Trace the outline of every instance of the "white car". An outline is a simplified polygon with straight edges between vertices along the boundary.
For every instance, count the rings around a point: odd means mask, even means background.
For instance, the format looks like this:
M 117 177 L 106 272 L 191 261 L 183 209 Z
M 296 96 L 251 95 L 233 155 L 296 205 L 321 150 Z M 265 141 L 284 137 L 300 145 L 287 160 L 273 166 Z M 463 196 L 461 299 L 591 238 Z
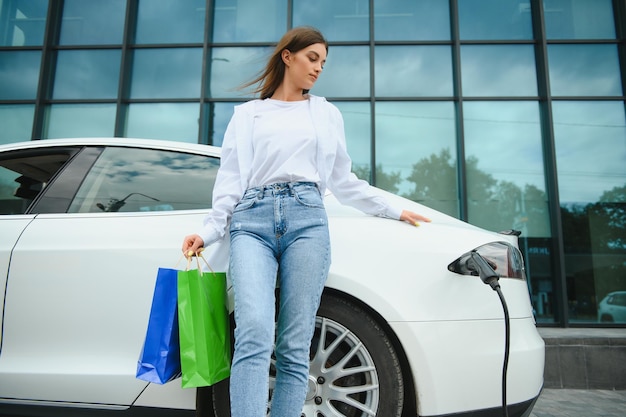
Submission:
M 90 139 L 42 140 L 0 146 L 0 289 L 3 302 L 0 362 L 0 414 L 61 412 L 63 416 L 84 408 L 124 416 L 126 411 L 148 411 L 150 415 L 193 415 L 197 402 L 199 416 L 228 416 L 228 381 L 203 389 L 181 389 L 180 379 L 158 386 L 135 378 L 138 358 L 143 344 L 158 267 L 176 267 L 183 236 L 197 230 L 210 207 L 213 182 L 219 165 L 219 147 L 140 139 Z M 318 325 L 312 346 L 309 390 L 303 416 L 498 416 L 505 399 L 510 417 L 528 416 L 543 386 L 544 342 L 537 332 L 516 234 L 488 232 L 408 200 L 377 189 L 400 206 L 427 215 L 433 222 L 415 227 L 402 222 L 368 216 L 338 203 L 331 193 L 324 197 L 330 221 L 333 261 L 318 316 Z M 209 247 L 205 253 L 214 270 L 226 270 L 228 253 L 228 241 Z M 480 278 L 491 278 L 496 269 L 504 301 Z
M 598 322 L 604 322 L 614 323 L 617 322 L 626 322 L 626 291 L 615 291 L 606 295 L 601 301 L 598 306 Z

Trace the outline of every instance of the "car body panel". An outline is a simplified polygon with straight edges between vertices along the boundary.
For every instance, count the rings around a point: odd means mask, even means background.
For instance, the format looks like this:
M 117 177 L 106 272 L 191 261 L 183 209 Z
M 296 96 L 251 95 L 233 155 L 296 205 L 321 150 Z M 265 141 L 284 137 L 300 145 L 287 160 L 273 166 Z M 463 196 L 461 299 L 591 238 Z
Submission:
M 19 237 L 22 232 L 35 216 L 33 215 L 18 215 L 10 217 L 0 215 L 0 289 L 2 298 L 4 301 L 11 256 L 13 248 Z M 4 309 L 0 309 L 0 323 L 3 321 Z M 0 353 L 2 344 L 2 334 L 0 331 Z
M 0 281 L 6 280 L 0 363 L 0 403 L 84 404 L 90 407 L 120 409 L 135 406 L 194 409 L 194 390 L 182 390 L 179 380 L 160 386 L 135 379 L 135 371 L 144 338 L 158 267 L 186 268 L 179 249 L 184 235 L 198 231 L 208 210 L 182 210 L 157 212 L 45 214 L 0 217 L 0 229 L 3 239 L 0 248 Z M 388 326 L 411 367 L 406 376 L 413 378 L 420 415 L 437 415 L 497 407 L 504 346 L 504 325 L 502 309 L 496 293 L 476 276 L 461 275 L 448 271 L 447 266 L 461 255 L 489 242 L 504 241 L 517 246 L 517 237 L 488 232 L 414 202 L 377 190 L 394 203 L 429 216 L 433 220 L 418 227 L 401 222 L 369 216 L 339 203 L 331 192 L 324 197 L 331 231 L 332 263 L 326 287 L 369 308 Z M 504 278 L 500 280 L 512 321 L 512 350 L 510 367 L 510 403 L 519 403 L 536 398 L 542 386 L 544 345 L 536 330 L 525 280 Z M 162 149 L 219 157 L 219 148 L 202 145 L 116 138 L 51 140 L 0 146 L 0 151 L 57 146 L 121 146 Z M 226 271 L 228 264 L 228 237 L 205 250 L 205 256 L 215 271 Z
M 504 352 L 504 324 L 502 320 L 477 321 L 411 322 L 391 323 L 393 330 L 403 342 L 405 350 L 415 353 L 409 357 L 418 396 L 417 401 L 420 416 L 450 415 L 464 411 L 489 409 L 501 405 L 501 387 Z M 508 367 L 507 390 L 507 404 L 517 404 L 538 396 L 542 388 L 543 375 L 536 372 L 537 363 L 543 365 L 544 351 L 543 340 L 532 332 L 534 325 L 533 319 L 511 320 L 511 336 L 512 350 Z M 458 342 L 453 344 L 444 342 L 452 338 Z M 477 360 L 468 361 L 469 357 Z

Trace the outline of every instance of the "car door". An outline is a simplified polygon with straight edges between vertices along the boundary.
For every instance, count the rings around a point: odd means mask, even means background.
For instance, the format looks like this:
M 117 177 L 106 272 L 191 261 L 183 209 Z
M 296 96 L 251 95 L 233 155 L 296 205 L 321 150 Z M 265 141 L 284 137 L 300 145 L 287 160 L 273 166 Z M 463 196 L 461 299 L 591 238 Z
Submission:
M 4 300 L 10 262 L 13 249 L 20 236 L 31 221 L 35 218 L 35 214 L 29 213 L 29 208 L 32 204 L 41 194 L 46 185 L 80 149 L 63 147 L 49 152 L 42 152 L 37 149 L 16 149 L 0 154 L 0 294 Z M 4 307 L 0 311 L 0 323 L 4 323 Z M 0 332 L 0 352 L 1 354 L 2 338 L 3 332 Z
M 217 158 L 159 149 L 120 147 L 104 147 L 69 203 L 56 195 L 44 195 L 35 208 L 39 213 L 22 234 L 15 247 L 8 280 L 6 305 L 5 342 L 0 360 L 1 396 L 27 400 L 97 404 L 108 407 L 131 405 L 148 383 L 135 379 L 136 366 L 145 333 L 158 267 L 185 267 L 180 250 L 183 236 L 198 230 L 210 204 L 213 181 L 219 162 Z M 60 175 L 53 185 L 61 187 L 64 182 L 75 180 Z M 215 268 L 226 268 L 218 259 Z M 11 380 L 10 388 L 1 381 Z

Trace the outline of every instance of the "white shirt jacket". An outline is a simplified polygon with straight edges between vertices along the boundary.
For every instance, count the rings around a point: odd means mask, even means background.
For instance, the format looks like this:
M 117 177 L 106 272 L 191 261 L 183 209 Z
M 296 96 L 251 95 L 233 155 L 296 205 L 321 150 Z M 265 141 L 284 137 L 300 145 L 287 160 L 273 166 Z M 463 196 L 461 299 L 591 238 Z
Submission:
M 323 97 L 309 95 L 311 116 L 316 131 L 317 141 L 317 167 L 320 180 L 318 186 L 321 194 L 325 195 L 326 189 L 332 191 L 340 202 L 358 209 L 368 214 L 399 220 L 402 210 L 389 205 L 387 200 L 373 192 L 369 183 L 356 177 L 351 171 L 352 162 L 347 152 L 343 119 L 340 111 Z M 222 147 L 221 165 L 218 171 L 213 192 L 212 210 L 205 218 L 202 230 L 198 233 L 203 240 L 205 246 L 209 246 L 224 237 L 233 211 L 245 192 L 249 187 L 253 156 L 252 131 L 255 116 L 255 106 L 261 100 L 255 99 L 237 106 L 226 130 Z

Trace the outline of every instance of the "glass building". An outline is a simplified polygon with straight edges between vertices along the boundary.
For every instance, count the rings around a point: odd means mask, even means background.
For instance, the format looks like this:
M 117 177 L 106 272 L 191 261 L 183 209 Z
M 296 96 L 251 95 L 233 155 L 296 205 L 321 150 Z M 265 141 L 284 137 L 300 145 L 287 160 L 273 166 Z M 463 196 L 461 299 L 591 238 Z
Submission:
M 273 46 L 288 28 L 303 25 L 317 26 L 331 43 L 324 73 L 311 93 L 325 96 L 342 110 L 355 173 L 373 184 L 489 230 L 519 230 L 537 320 L 540 325 L 571 326 L 626 326 L 626 121 L 624 83 L 626 79 L 626 3 L 622 0 L 51 0 L 0 0 L 0 143 L 67 137 L 109 136 L 165 139 L 219 145 L 234 105 L 252 98 L 250 91 L 237 88 L 259 72 Z

